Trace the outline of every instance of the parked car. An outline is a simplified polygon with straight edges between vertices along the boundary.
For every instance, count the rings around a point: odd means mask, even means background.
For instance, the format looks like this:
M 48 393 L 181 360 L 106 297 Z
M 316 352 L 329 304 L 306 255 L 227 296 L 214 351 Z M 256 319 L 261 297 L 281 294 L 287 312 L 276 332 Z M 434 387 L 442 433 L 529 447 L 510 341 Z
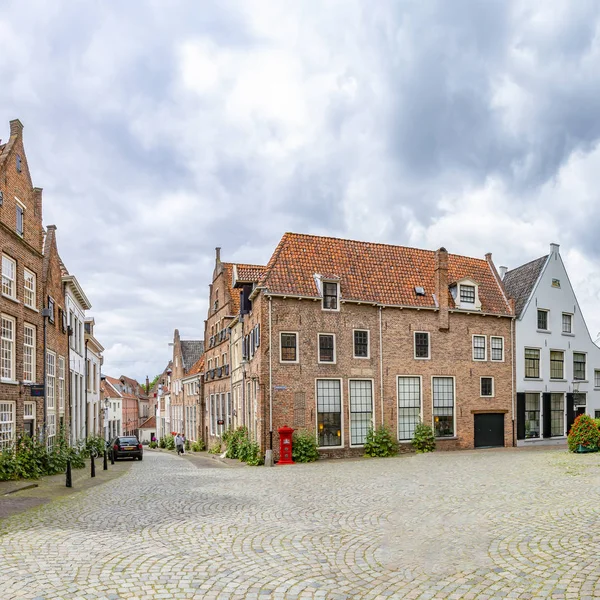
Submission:
M 115 460 L 129 457 L 135 460 L 136 458 L 141 461 L 143 458 L 143 446 L 135 436 L 118 436 L 111 441 L 109 451 L 113 455 Z

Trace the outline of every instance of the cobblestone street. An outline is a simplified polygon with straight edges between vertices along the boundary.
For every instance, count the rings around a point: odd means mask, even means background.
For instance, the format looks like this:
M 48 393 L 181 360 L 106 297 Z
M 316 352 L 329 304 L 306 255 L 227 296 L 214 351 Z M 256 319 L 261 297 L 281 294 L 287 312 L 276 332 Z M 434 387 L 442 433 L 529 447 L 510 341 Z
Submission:
M 563 450 L 514 451 L 505 450 L 406 456 L 393 459 L 340 461 L 272 468 L 198 468 L 197 463 L 168 454 L 150 452 L 119 479 L 0 521 L 0 597 L 54 600 L 61 598 L 183 598 L 591 598 L 600 596 L 600 520 L 600 455 L 569 455 Z

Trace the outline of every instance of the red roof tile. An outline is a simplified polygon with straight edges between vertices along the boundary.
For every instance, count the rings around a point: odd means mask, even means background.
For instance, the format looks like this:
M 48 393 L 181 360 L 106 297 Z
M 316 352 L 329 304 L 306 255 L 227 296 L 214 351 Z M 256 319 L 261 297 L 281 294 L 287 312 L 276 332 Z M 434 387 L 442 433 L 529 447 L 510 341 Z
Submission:
M 187 374 L 188 376 L 200 373 L 204 371 L 204 355 L 202 355 L 190 369 Z
M 265 293 L 307 297 L 321 297 L 314 275 L 339 279 L 341 299 L 389 305 L 419 307 L 435 307 L 435 251 L 391 245 L 301 234 L 286 233 L 283 237 L 270 260 L 260 285 L 265 288 Z M 498 281 L 487 260 L 448 254 L 448 283 L 468 278 L 478 283 L 482 312 L 498 314 L 510 314 L 510 308 Z M 422 287 L 426 291 L 424 296 L 416 296 L 415 287 Z M 455 307 L 451 295 L 449 307 Z
M 154 416 L 150 416 L 145 422 L 141 424 L 139 428 L 142 429 L 156 429 L 156 417 Z

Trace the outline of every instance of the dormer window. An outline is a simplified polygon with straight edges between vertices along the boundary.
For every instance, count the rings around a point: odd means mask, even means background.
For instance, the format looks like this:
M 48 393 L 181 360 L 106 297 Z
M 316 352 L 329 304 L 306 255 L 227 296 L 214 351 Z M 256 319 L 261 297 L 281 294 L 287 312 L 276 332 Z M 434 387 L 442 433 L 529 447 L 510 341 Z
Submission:
M 328 282 L 326 280 L 323 284 L 323 310 L 339 310 L 339 284 L 335 282 Z
M 464 303 L 471 304 L 475 304 L 475 286 L 462 284 L 460 286 L 460 300 L 461 304 Z

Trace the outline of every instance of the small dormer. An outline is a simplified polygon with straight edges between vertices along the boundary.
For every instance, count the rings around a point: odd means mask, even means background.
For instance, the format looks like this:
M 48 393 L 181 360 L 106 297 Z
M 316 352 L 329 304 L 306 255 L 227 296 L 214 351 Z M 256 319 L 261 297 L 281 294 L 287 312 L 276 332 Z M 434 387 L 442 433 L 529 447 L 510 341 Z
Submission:
M 473 310 L 480 311 L 482 306 L 479 297 L 479 287 L 477 282 L 469 278 L 465 278 L 450 284 L 450 290 L 457 308 L 468 310 Z
M 322 299 L 322 310 L 331 311 L 340 311 L 340 277 L 333 275 L 328 275 L 314 274 L 314 278 L 317 289 Z

